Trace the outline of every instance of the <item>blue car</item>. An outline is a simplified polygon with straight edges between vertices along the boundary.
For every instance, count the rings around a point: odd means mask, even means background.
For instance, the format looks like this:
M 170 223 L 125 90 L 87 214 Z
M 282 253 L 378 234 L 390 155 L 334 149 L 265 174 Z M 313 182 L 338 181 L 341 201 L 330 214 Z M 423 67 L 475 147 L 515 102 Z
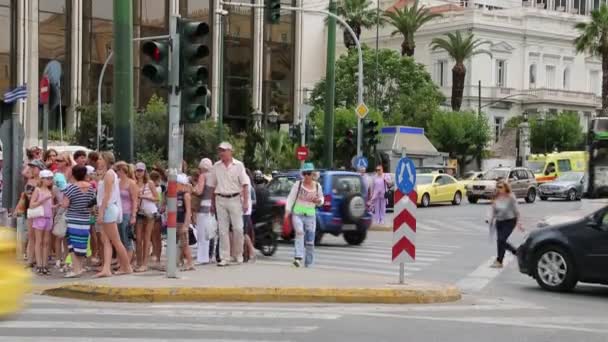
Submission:
M 351 245 L 359 245 L 366 239 L 367 231 L 371 224 L 372 218 L 366 207 L 367 200 L 362 177 L 357 173 L 345 171 L 319 171 L 319 177 L 317 181 L 321 184 L 324 192 L 324 205 L 317 210 L 316 243 L 319 244 L 324 234 L 331 234 L 335 236 L 343 235 L 346 242 Z M 289 193 L 294 183 L 301 178 L 300 171 L 288 171 L 275 176 L 268 186 L 271 199 L 275 204 L 284 204 Z M 275 224 L 275 231 L 282 235 L 281 220 Z M 293 234 L 289 236 L 280 236 L 286 240 L 293 240 Z

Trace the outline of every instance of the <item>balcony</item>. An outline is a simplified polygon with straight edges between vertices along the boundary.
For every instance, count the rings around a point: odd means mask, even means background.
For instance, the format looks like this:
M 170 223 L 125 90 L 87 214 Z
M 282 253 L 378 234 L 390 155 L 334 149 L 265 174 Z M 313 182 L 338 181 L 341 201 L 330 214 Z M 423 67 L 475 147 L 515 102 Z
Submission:
M 485 87 L 481 86 L 481 95 L 482 99 L 497 99 L 522 93 L 513 88 L 493 87 Z M 465 85 L 463 93 L 463 98 L 479 98 L 479 90 L 478 86 L 474 85 Z M 441 87 L 442 92 L 447 99 L 451 97 L 452 87 Z M 504 101 L 517 102 L 519 101 L 516 97 L 511 99 L 507 99 Z
M 588 92 L 583 92 L 564 90 L 540 88 L 538 89 L 531 89 L 522 91 L 522 93 L 531 95 L 527 97 L 525 95 L 522 99 L 524 104 L 550 104 L 573 105 L 597 108 L 601 108 L 601 96 Z

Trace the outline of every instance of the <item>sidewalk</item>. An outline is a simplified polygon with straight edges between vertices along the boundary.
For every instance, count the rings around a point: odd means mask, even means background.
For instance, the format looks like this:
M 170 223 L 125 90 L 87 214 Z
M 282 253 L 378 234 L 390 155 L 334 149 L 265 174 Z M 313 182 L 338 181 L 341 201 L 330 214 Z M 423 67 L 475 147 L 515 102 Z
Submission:
M 221 268 L 214 265 L 200 266 L 194 271 L 178 273 L 178 279 L 168 279 L 161 271 L 150 271 L 146 273 L 119 276 L 101 279 L 93 279 L 89 276 L 76 280 L 36 279 L 34 285 L 43 295 L 90 300 L 116 302 L 283 302 L 370 303 L 398 304 L 447 302 L 460 300 L 460 291 L 452 285 L 425 282 L 406 279 L 406 285 L 397 284 L 398 274 L 392 277 L 366 275 L 355 273 L 331 270 L 296 268 L 289 265 L 276 265 L 245 264 Z

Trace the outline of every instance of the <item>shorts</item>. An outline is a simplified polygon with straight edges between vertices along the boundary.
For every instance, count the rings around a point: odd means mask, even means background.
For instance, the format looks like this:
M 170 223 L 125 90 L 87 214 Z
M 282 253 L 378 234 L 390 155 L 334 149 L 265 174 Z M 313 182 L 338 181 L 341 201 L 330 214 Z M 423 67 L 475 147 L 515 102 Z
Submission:
M 51 218 L 47 217 L 38 217 L 33 219 L 32 220 L 32 228 L 37 230 L 50 231 L 52 230 L 52 222 Z
M 189 240 L 188 231 L 189 227 L 182 223 L 178 223 L 177 226 L 176 233 L 179 247 L 184 248 L 189 246 Z
M 119 210 L 118 206 L 114 203 L 110 203 L 112 204 L 108 204 L 101 222 L 99 223 L 117 223 L 120 221 L 119 214 Z

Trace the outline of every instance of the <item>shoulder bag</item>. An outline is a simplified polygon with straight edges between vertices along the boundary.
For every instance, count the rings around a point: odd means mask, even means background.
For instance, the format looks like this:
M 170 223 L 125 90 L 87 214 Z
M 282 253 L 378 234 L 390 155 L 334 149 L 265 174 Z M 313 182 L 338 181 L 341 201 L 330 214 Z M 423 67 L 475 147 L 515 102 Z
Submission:
M 290 239 L 293 232 L 293 221 L 292 223 L 293 210 L 297 201 L 302 185 L 302 181 L 299 181 L 298 188 L 296 196 L 296 198 L 294 201 L 290 210 L 290 214 L 286 217 L 284 219 L 282 230 L 282 237 L 288 239 L 289 237 Z

